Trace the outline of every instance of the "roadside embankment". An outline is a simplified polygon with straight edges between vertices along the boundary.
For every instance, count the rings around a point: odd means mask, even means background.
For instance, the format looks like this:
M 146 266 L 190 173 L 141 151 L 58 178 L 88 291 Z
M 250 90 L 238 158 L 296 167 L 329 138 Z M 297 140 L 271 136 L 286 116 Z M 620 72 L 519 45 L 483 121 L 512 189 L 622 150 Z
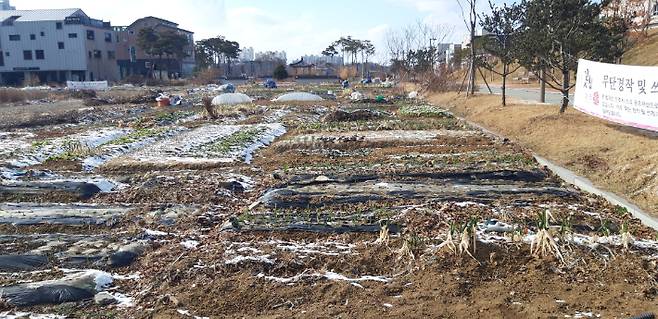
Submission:
M 500 103 L 500 95 L 480 95 L 470 98 L 454 93 L 439 93 L 428 96 L 431 102 L 448 108 L 456 114 L 516 141 L 554 162 L 592 180 L 596 185 L 626 198 L 654 216 L 658 216 L 658 134 L 626 127 L 598 119 L 569 108 L 565 114 L 558 115 L 558 105 L 535 105 L 513 101 L 503 108 Z

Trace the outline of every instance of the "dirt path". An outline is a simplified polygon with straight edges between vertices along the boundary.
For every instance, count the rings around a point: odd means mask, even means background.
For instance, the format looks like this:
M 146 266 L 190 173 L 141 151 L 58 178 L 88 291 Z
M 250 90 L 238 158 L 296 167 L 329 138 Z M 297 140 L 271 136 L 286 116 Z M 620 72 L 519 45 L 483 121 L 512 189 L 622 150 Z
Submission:
M 558 106 L 532 105 L 517 103 L 504 107 L 500 107 L 500 97 L 484 95 L 469 99 L 450 93 L 433 95 L 430 100 L 438 105 L 447 106 L 457 114 L 519 142 L 540 154 L 592 180 L 595 184 L 627 198 L 641 207 L 648 213 L 658 216 L 658 134 L 624 127 L 583 114 L 571 108 L 564 115 L 558 115 Z

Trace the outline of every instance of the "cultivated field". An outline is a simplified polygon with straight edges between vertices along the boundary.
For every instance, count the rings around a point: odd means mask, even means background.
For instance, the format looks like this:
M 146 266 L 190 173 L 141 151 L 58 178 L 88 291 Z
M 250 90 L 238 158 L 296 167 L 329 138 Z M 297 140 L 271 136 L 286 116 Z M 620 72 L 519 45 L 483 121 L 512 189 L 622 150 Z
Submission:
M 105 95 L 131 96 L 125 99 L 104 98 L 96 107 L 75 99 L 10 106 L 13 110 L 27 109 L 32 116 L 0 111 L 6 125 L 0 136 L 0 318 L 541 318 L 626 318 L 655 309 L 658 302 L 658 232 L 644 226 L 621 208 L 569 186 L 536 163 L 527 149 L 474 129 L 437 105 L 399 95 L 396 90 L 373 86 L 359 88 L 369 99 L 353 101 L 334 84 L 308 84 L 269 90 L 250 84 L 237 88 L 255 99 L 255 103 L 217 108 L 218 120 L 210 120 L 201 106 L 201 96 L 217 94 L 204 88 L 177 88 L 187 102 L 177 107 L 155 108 L 139 99 L 153 92 L 132 88 L 116 88 Z M 273 98 L 292 90 L 319 94 L 324 102 L 271 102 Z M 376 102 L 375 95 L 386 96 L 385 102 Z

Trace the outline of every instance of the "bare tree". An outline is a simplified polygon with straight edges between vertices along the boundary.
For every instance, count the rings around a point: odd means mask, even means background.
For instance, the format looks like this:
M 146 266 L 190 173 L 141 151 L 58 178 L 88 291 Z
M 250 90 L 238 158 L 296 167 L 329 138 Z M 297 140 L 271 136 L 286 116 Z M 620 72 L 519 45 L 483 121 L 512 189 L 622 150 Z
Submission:
M 477 22 L 477 17 L 476 8 L 477 0 L 457 0 L 458 3 L 461 9 L 463 19 L 468 31 L 470 32 L 470 54 L 468 74 L 468 78 L 467 95 L 474 95 L 475 91 L 475 84 L 476 60 L 475 37 Z
M 389 57 L 394 72 L 403 79 L 409 76 L 415 76 L 419 69 L 418 65 L 427 61 L 431 61 L 436 52 L 430 46 L 432 40 L 438 41 L 438 43 L 444 42 L 454 33 L 454 26 L 442 24 L 432 24 L 418 21 L 399 30 L 389 30 L 386 36 L 386 44 Z M 418 57 L 423 57 L 422 61 L 419 61 Z

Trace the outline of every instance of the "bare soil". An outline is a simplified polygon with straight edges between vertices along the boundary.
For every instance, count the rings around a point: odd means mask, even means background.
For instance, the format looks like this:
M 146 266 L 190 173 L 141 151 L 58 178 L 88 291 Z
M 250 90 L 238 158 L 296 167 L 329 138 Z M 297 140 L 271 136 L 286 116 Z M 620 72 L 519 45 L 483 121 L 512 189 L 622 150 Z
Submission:
M 558 115 L 558 106 L 512 103 L 506 107 L 501 107 L 499 96 L 487 96 L 481 95 L 467 99 L 454 93 L 434 94 L 430 100 L 438 105 L 448 107 L 457 114 L 514 140 L 543 156 L 580 174 L 587 177 L 600 186 L 624 197 L 637 204 L 649 213 L 658 217 L 658 134 L 624 126 L 598 119 L 569 108 L 565 114 Z
M 279 93 L 251 85 L 240 89 L 262 98 L 251 105 L 222 109 L 215 121 L 196 116 L 184 123 L 176 123 L 178 110 L 199 115 L 199 108 L 130 111 L 143 106 L 107 105 L 94 121 L 65 126 L 31 123 L 20 130 L 36 134 L 28 142 L 37 143 L 100 127 L 162 128 L 282 122 L 288 132 L 254 153 L 253 162 L 235 161 L 222 166 L 129 166 L 113 160 L 90 172 L 83 172 L 79 159 L 63 162 L 52 161 L 24 168 L 29 176 L 102 177 L 124 185 L 88 199 L 70 198 L 56 192 L 40 196 L 4 197 L 0 200 L 57 205 L 77 202 L 129 209 L 107 223 L 90 225 L 42 224 L 0 224 L 0 255 L 32 254 L 35 249 L 54 247 L 48 254 L 49 264 L 35 271 L 0 272 L 0 289 L 19 283 L 58 279 L 71 269 L 95 268 L 115 275 L 109 291 L 131 297 L 132 306 L 98 305 L 92 300 L 18 308 L 0 298 L 0 318 L 5 311 L 64 315 L 68 318 L 550 318 L 581 317 L 627 318 L 645 311 L 658 311 L 658 244 L 655 231 L 599 197 L 580 192 L 542 168 L 532 158 L 529 145 L 493 138 L 445 112 L 414 117 L 400 115 L 401 107 L 426 105 L 427 101 L 409 100 L 393 91 L 377 87 L 359 87 L 366 95 L 385 94 L 391 103 L 352 103 L 346 94 L 322 103 L 273 104 L 268 100 Z M 130 265 L 112 269 L 105 261 L 68 265 L 71 252 L 107 260 L 107 243 L 123 245 L 143 241 L 146 247 Z M 539 230 L 538 214 L 550 214 L 548 229 L 562 255 L 532 253 L 530 243 Z M 614 163 L 594 152 L 568 158 L 589 171 L 615 170 Z M 339 91 L 337 84 L 299 87 L 293 90 L 321 92 Z M 563 120 L 547 113 L 533 124 L 544 129 Z M 448 239 L 472 245 L 461 253 L 449 250 Z M 631 234 L 635 240 L 627 249 L 620 242 L 621 234 Z M 435 104 L 446 105 L 451 97 L 439 96 Z M 578 123 L 584 121 L 571 111 L 566 117 Z M 184 96 L 194 100 L 204 92 Z M 484 97 L 468 101 L 493 102 Z M 139 148 L 115 157 L 133 155 Z M 172 136 L 162 136 L 159 141 L 171 141 Z M 527 135 L 539 134 L 526 126 Z M 346 114 L 337 111 L 370 110 Z

